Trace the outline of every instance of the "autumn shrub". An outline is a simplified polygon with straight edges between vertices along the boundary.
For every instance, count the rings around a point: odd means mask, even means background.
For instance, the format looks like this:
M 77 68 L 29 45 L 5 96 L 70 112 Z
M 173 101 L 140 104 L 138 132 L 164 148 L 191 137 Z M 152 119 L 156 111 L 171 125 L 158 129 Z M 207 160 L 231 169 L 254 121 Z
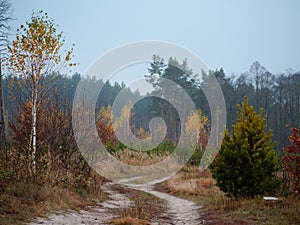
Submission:
M 289 174 L 291 186 L 293 190 L 296 194 L 300 195 L 300 129 L 299 129 L 295 127 L 291 129 L 292 133 L 289 139 L 291 143 L 291 145 L 286 147 L 284 150 L 283 165 L 283 167 Z
M 111 147 L 119 145 L 118 144 L 117 139 L 115 135 L 112 123 L 111 116 L 111 110 L 112 112 L 111 106 L 106 106 L 108 107 L 103 107 L 101 108 L 96 122 L 96 126 L 99 137 L 102 143 L 107 146 L 111 149 L 114 149 Z

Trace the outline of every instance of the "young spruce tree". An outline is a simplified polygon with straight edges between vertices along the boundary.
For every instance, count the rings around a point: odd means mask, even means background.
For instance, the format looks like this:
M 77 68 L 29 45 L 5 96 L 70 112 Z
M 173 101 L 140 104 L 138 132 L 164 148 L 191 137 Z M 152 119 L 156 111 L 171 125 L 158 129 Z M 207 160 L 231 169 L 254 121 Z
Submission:
M 275 172 L 278 168 L 278 159 L 273 149 L 274 145 L 272 141 L 272 130 L 266 132 L 266 116 L 262 115 L 262 110 L 261 108 L 259 114 L 256 113 L 253 106 L 248 107 L 248 99 L 246 96 L 244 101 L 241 106 L 239 104 L 237 114 L 238 118 L 236 123 L 232 127 L 232 135 L 230 135 L 228 130 L 226 130 L 223 143 L 219 152 L 212 166 L 213 177 L 217 180 L 217 184 L 228 196 L 239 197 L 251 197 L 265 193 L 271 192 L 277 185 L 277 181 L 275 176 Z

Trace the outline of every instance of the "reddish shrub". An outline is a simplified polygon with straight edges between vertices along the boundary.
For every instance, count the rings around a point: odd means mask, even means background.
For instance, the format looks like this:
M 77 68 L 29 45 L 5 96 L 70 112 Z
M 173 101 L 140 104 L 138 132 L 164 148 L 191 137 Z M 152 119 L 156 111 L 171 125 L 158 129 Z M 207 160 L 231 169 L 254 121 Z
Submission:
M 284 153 L 283 163 L 284 169 L 289 172 L 292 189 L 297 193 L 300 194 L 300 129 L 293 127 L 295 128 L 291 128 L 292 134 L 289 138 L 289 139 L 292 144 L 291 146 L 287 146 L 284 150 L 285 155 Z

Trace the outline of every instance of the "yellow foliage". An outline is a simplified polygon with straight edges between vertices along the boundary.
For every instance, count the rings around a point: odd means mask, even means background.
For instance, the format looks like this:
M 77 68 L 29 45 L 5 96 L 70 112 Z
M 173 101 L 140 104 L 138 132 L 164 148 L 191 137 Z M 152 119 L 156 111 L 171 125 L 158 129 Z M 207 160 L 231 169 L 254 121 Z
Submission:
M 187 134 L 188 140 L 185 140 L 189 142 L 193 140 L 198 140 L 196 141 L 200 144 L 201 148 L 205 148 L 205 147 L 207 143 L 208 134 L 207 133 L 206 128 L 208 125 L 209 121 L 207 117 L 203 115 L 201 111 L 199 110 L 195 112 L 192 112 L 187 121 L 185 124 L 185 133 Z
M 191 113 L 191 114 L 188 119 L 185 125 L 185 129 L 186 133 L 198 132 L 200 130 L 205 129 L 205 127 L 208 123 L 208 118 L 202 114 L 202 113 L 199 109 L 198 111 Z
M 56 33 L 55 24 L 40 12 L 39 14 L 33 14 L 30 21 L 25 24 L 27 25 L 22 25 L 18 35 L 16 35 L 16 39 L 12 41 L 12 45 L 9 49 L 9 55 L 10 53 L 9 61 L 10 69 L 18 74 L 22 74 L 26 76 L 30 76 L 34 79 L 38 79 L 37 75 L 44 75 L 50 72 L 58 64 L 62 63 L 59 51 L 63 45 L 63 42 L 61 33 Z M 68 51 L 65 61 L 70 61 L 73 49 Z M 71 64 L 66 64 L 67 67 Z

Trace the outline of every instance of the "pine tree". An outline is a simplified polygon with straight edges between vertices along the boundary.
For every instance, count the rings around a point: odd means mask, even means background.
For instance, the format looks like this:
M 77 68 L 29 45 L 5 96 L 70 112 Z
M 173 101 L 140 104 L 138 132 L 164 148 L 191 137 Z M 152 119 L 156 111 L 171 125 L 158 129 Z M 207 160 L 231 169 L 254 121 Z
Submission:
M 259 114 L 256 113 L 253 106 L 248 107 L 248 99 L 247 96 L 241 106 L 239 104 L 237 114 L 238 118 L 236 123 L 232 127 L 232 135 L 230 135 L 228 130 L 226 130 L 222 146 L 219 153 L 212 166 L 213 177 L 217 180 L 217 184 L 227 195 L 235 197 L 251 197 L 272 191 L 277 185 L 277 180 L 275 176 L 275 173 L 278 167 L 278 159 L 273 149 L 274 145 L 272 138 L 272 130 L 266 132 L 266 116 L 262 115 L 262 110 L 261 108 Z

